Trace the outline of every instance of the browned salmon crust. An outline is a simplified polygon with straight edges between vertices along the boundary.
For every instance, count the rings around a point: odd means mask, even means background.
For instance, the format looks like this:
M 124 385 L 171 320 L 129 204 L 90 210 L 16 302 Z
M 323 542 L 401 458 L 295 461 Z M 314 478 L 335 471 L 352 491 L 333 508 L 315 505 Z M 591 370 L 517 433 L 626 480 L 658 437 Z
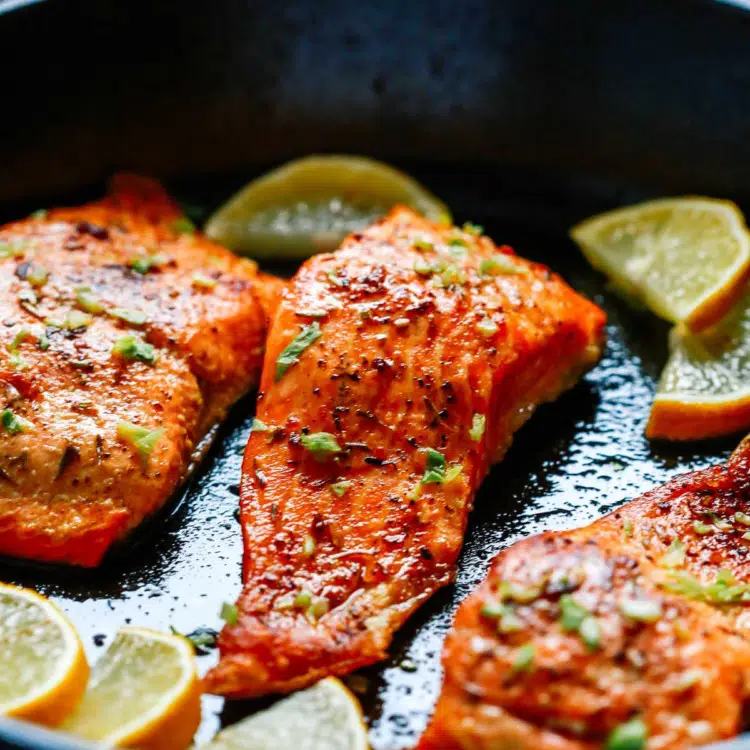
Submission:
M 538 405 L 571 385 L 599 356 L 604 314 L 542 265 L 524 260 L 468 227 L 465 231 L 429 223 L 408 210 L 398 209 L 362 234 L 350 236 L 337 253 L 314 257 L 302 266 L 276 313 L 270 332 L 257 409 L 262 430 L 252 433 L 245 455 L 240 495 L 245 546 L 244 589 L 238 603 L 238 622 L 225 628 L 220 638 L 221 662 L 207 678 L 207 689 L 233 697 L 297 689 L 329 674 L 342 674 L 383 658 L 394 631 L 437 589 L 451 581 L 474 494 L 493 460 L 501 459 L 514 433 Z M 304 344 L 289 354 L 292 341 Z
M 678 477 L 587 527 L 569 532 L 543 534 L 516 544 L 496 557 L 486 580 L 460 607 L 443 654 L 444 686 L 432 721 L 419 746 L 420 750 L 598 750 L 603 747 L 682 750 L 736 735 L 745 724 L 744 713 L 750 691 L 750 641 L 748 637 L 750 590 L 750 440 L 746 440 L 727 463 Z M 629 731 L 631 744 L 618 744 L 609 738 Z
M 78 208 L 53 210 L 0 228 L 0 471 L 0 554 L 89 566 L 97 565 L 108 548 L 164 503 L 179 486 L 196 447 L 237 398 L 258 383 L 268 316 L 277 302 L 282 282 L 260 275 L 252 262 L 240 259 L 196 233 L 157 183 L 131 175 L 115 179 L 112 194 L 102 201 Z M 136 442 L 140 434 L 150 433 L 143 443 Z

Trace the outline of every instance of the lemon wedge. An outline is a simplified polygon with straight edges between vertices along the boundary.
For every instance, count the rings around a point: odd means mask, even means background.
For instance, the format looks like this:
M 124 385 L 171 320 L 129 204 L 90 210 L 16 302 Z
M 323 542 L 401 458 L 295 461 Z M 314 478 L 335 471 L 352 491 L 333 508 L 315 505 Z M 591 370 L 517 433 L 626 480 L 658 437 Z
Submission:
M 239 253 L 262 259 L 303 259 L 317 253 L 334 250 L 348 233 L 364 228 L 397 204 L 407 205 L 432 220 L 450 224 L 451 218 L 448 208 L 420 184 L 404 173 L 386 164 L 363 157 L 339 155 L 309 156 L 290 162 L 249 183 L 213 214 L 206 224 L 205 233 L 219 243 Z
M 677 326 L 670 334 L 670 357 L 661 377 L 645 434 L 652 438 L 685 439 L 700 439 L 750 429 L 750 296 L 750 289 L 747 289 L 744 298 L 719 324 L 698 335 L 693 335 Z
M 312 687 L 281 700 L 269 709 L 253 715 L 223 730 L 209 744 L 200 746 L 206 750 L 279 750 L 286 748 L 297 750 L 367 750 L 368 746 L 366 729 L 364 725 L 360 706 L 353 694 L 336 678 L 326 678 Z
M 738 301 L 750 272 L 750 239 L 742 214 L 732 202 L 699 197 L 680 197 L 647 202 L 598 215 L 579 224 L 571 230 L 571 235 L 592 265 L 606 274 L 628 294 L 639 299 L 656 314 L 674 323 L 682 322 L 694 333 L 716 323 Z
M 89 669 L 81 643 L 73 626 L 53 603 L 32 591 L 0 583 L 0 702 L 0 714 L 55 726 L 72 710 L 85 690 Z
M 143 628 L 129 627 L 121 629 L 108 649 L 94 666 L 88 688 L 76 710 L 61 725 L 62 729 L 74 735 L 113 746 L 138 748 L 142 750 L 184 750 L 189 744 L 200 722 L 200 689 L 196 671 L 192 645 L 181 636 L 164 634 Z

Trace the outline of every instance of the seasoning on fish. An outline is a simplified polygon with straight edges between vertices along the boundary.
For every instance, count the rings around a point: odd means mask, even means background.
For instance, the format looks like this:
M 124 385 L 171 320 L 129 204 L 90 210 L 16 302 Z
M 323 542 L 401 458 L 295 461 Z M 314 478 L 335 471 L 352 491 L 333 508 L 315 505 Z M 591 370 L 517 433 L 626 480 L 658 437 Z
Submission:
M 518 258 L 511 250 L 471 231 L 435 225 L 406 209 L 399 209 L 361 234 L 350 235 L 338 252 L 309 259 L 296 275 L 271 324 L 258 404 L 258 418 L 267 429 L 252 432 L 245 454 L 241 490 L 241 519 L 245 543 L 244 588 L 237 604 L 237 622 L 226 626 L 220 638 L 221 662 L 205 680 L 210 691 L 236 697 L 294 690 L 330 674 L 342 674 L 384 658 L 393 633 L 432 593 L 452 580 L 474 494 L 492 462 L 502 459 L 514 433 L 541 402 L 552 400 L 598 360 L 605 315 L 542 265 Z M 526 675 L 537 658 L 521 651 L 518 670 Z M 314 324 L 306 315 L 317 312 Z
M 122 176 L 115 179 L 111 196 L 80 208 L 51 210 L 0 228 L 0 266 L 0 481 L 0 554 L 87 566 L 97 566 L 106 551 L 170 498 L 180 484 L 201 441 L 238 398 L 258 382 L 268 318 L 283 283 L 258 273 L 254 264 L 238 258 L 200 235 L 178 232 L 181 213 L 157 184 L 144 178 Z M 196 273 L 216 281 L 209 287 L 195 289 Z

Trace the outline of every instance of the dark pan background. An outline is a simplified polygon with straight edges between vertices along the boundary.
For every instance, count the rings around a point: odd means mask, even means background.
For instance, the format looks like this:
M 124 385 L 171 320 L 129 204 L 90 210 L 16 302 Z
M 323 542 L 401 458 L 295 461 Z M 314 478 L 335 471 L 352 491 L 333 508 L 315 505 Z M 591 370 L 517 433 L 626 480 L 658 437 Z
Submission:
M 482 577 L 494 553 L 527 534 L 586 523 L 667 477 L 726 457 L 740 437 L 683 446 L 646 442 L 642 433 L 656 380 L 665 360 L 667 325 L 612 296 L 565 235 L 571 223 L 595 211 L 662 194 L 699 193 L 733 198 L 750 209 L 750 14 L 716 2 L 502 0 L 349 2 L 339 0 L 169 2 L 165 0 L 0 2 L 0 148 L 0 220 L 17 217 L 43 206 L 78 202 L 101 194 L 106 177 L 119 168 L 159 175 L 190 207 L 208 211 L 263 168 L 309 152 L 358 152 L 392 161 L 419 177 L 452 207 L 457 219 L 479 221 L 498 242 L 512 243 L 521 254 L 548 263 L 607 309 L 609 342 L 605 359 L 576 389 L 538 412 L 480 490 L 455 584 L 434 598 L 395 639 L 391 659 L 354 681 L 366 708 L 374 750 L 395 750 L 411 746 L 425 725 L 439 685 L 439 651 L 455 606 Z M 32 586 L 59 601 L 78 627 L 93 661 L 120 625 L 130 623 L 188 632 L 200 626 L 219 628 L 218 608 L 240 590 L 241 542 L 235 514 L 241 457 L 254 405 L 251 396 L 238 404 L 185 495 L 131 545 L 100 571 L 36 568 L 0 561 L 0 579 Z M 200 738 L 270 701 L 227 705 L 207 696 Z M 43 733 L 0 721 L 0 747 L 54 748 L 56 743 Z M 211 655 L 199 658 L 202 670 L 214 662 Z

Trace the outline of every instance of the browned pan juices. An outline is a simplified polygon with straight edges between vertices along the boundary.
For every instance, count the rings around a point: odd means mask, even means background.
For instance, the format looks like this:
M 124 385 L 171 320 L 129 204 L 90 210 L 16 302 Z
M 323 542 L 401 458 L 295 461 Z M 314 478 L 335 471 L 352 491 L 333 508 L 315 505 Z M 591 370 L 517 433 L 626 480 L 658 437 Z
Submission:
M 410 170 L 451 206 L 458 222 L 477 221 L 495 241 L 512 245 L 520 255 L 548 264 L 576 288 L 604 307 L 609 316 L 607 349 L 603 360 L 577 387 L 552 404 L 542 407 L 519 433 L 505 460 L 493 470 L 477 497 L 455 585 L 437 594 L 397 636 L 390 661 L 364 671 L 350 680 L 364 702 L 374 750 L 394 750 L 412 746 L 425 725 L 440 685 L 439 662 L 442 640 L 456 606 L 485 575 L 489 561 L 500 549 L 529 534 L 581 525 L 676 474 L 713 463 L 729 454 L 738 438 L 686 445 L 649 444 L 642 436 L 655 383 L 666 356 L 666 325 L 647 313 L 636 311 L 606 290 L 603 278 L 588 268 L 564 230 L 575 221 L 599 210 L 653 196 L 653 191 L 623 190 L 606 183 L 468 168 Z M 60 603 L 79 629 L 92 661 L 110 643 L 117 628 L 128 623 L 187 632 L 203 626 L 219 629 L 221 603 L 234 601 L 240 588 L 241 554 L 240 527 L 235 519 L 242 456 L 255 400 L 248 396 L 236 406 L 188 488 L 186 498 L 171 515 L 165 515 L 98 571 L 26 567 L 0 562 L 0 579 L 33 587 Z M 217 183 L 199 182 L 168 186 L 186 202 L 210 207 L 217 204 L 250 174 Z M 207 739 L 221 723 L 237 719 L 269 701 L 224 704 L 219 698 L 206 697 L 199 739 Z M 5 220 L 39 206 L 0 206 Z M 199 657 L 201 672 L 215 663 L 215 653 Z M 48 205 L 75 203 L 79 196 L 58 196 Z M 291 274 L 294 267 L 268 269 Z

